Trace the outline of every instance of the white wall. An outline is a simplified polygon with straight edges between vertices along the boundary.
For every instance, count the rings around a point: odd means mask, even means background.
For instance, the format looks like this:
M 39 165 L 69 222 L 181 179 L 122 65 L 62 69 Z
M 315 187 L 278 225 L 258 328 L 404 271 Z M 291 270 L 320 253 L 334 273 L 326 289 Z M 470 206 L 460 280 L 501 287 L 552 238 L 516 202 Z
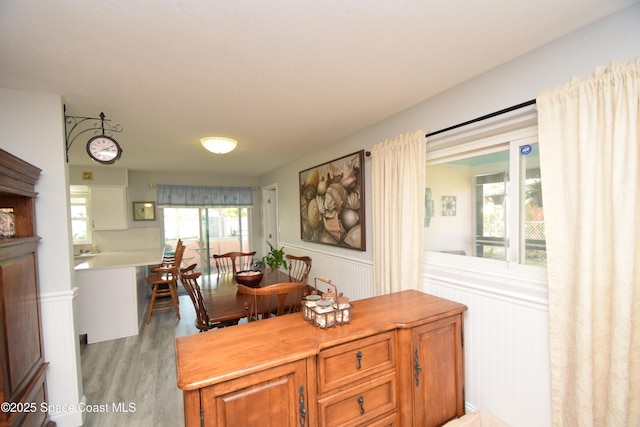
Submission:
M 434 214 L 430 222 L 430 226 L 424 230 L 425 250 L 436 251 L 464 251 L 466 255 L 473 255 L 473 246 L 471 238 L 473 234 L 473 203 L 472 172 L 470 167 L 443 164 L 434 166 L 427 169 L 427 185 L 432 191 L 432 199 L 434 203 Z M 442 216 L 442 197 L 446 195 L 456 197 L 456 216 Z
M 310 277 L 323 275 L 332 278 L 348 296 L 360 298 L 373 295 L 371 276 L 363 273 L 372 262 L 371 227 L 367 227 L 367 251 L 361 252 L 304 242 L 300 238 L 299 205 L 297 184 L 299 171 L 362 149 L 370 150 L 372 146 L 394 136 L 427 127 L 431 132 L 533 99 L 544 89 L 568 82 L 572 76 L 588 77 L 598 65 L 609 65 L 610 61 L 626 62 L 635 59 L 640 53 L 640 5 L 636 5 L 555 41 L 429 99 L 340 141 L 328 141 L 326 147 L 261 177 L 261 186 L 277 184 L 279 209 L 279 241 L 288 251 L 312 256 L 314 263 Z M 465 345 L 467 406 L 470 410 L 477 407 L 490 411 L 513 425 L 537 427 L 551 425 L 546 296 L 527 288 L 527 283 L 517 283 L 509 286 L 483 278 L 465 277 L 443 273 L 433 266 L 425 265 L 424 290 L 467 304 Z M 370 202 L 370 160 L 365 160 L 366 217 L 369 224 L 373 215 Z M 348 274 L 353 270 L 363 274 Z M 424 78 L 429 78 L 427 69 Z
M 36 223 L 37 233 L 42 239 L 38 249 L 38 256 L 42 327 L 45 360 L 50 363 L 46 377 L 49 403 L 56 405 L 77 405 L 82 397 L 81 367 L 78 338 L 75 333 L 73 309 L 73 299 L 76 294 L 73 270 L 72 251 L 69 214 L 68 175 L 65 158 L 63 107 L 60 96 L 0 89 L 0 147 L 14 155 L 43 170 L 35 188 L 39 195 L 36 201 Z M 74 426 L 80 424 L 80 414 L 76 412 L 54 414 L 52 418 L 60 426 Z

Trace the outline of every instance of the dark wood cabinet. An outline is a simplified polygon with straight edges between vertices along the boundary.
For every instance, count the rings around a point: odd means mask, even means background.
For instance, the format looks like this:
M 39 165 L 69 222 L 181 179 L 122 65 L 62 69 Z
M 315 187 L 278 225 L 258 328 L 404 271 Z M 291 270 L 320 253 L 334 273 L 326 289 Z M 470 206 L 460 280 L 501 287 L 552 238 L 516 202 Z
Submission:
M 34 199 L 37 195 L 33 190 L 40 173 L 39 169 L 0 149 L 0 208 L 6 222 L 9 217 L 13 224 L 11 233 L 4 232 L 4 237 L 0 237 L 0 375 L 1 379 L 0 400 L 6 402 L 0 414 L 0 426 L 40 426 L 48 423 L 47 412 L 42 410 L 46 401 L 45 376 L 47 364 L 44 360 L 42 346 L 37 264 L 37 248 L 40 238 L 36 235 Z M 5 231 L 9 229 L 5 221 Z
M 184 390 L 186 426 L 267 425 L 316 427 L 399 426 L 418 426 L 435 427 L 464 414 L 464 385 L 462 343 L 462 332 L 464 305 L 416 291 L 406 291 L 353 302 L 351 324 L 325 330 L 316 329 L 304 320 L 299 313 L 179 338 L 176 342 L 176 358 L 179 387 Z

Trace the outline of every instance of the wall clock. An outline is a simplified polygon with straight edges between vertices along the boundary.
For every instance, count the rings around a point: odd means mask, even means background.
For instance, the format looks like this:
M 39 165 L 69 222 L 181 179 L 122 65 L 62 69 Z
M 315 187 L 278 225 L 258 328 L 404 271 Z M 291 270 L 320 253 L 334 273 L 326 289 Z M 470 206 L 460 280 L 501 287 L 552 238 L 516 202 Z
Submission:
M 122 150 L 118 142 L 114 139 L 108 136 L 100 135 L 89 139 L 86 146 L 87 152 L 90 158 L 99 163 L 107 165 L 115 163 L 121 156 Z
M 66 115 L 66 105 L 64 106 L 65 116 L 65 133 L 66 159 L 69 163 L 69 151 L 73 142 L 81 135 L 87 132 L 92 132 L 96 135 L 98 130 L 102 131 L 100 135 L 95 136 L 89 140 L 86 145 L 86 150 L 90 158 L 101 164 L 109 165 L 115 163 L 120 157 L 122 153 L 122 149 L 117 141 L 111 137 L 106 135 L 122 132 L 122 126 L 119 124 L 111 125 L 109 120 L 106 119 L 102 111 L 98 118 L 93 117 L 71 116 Z

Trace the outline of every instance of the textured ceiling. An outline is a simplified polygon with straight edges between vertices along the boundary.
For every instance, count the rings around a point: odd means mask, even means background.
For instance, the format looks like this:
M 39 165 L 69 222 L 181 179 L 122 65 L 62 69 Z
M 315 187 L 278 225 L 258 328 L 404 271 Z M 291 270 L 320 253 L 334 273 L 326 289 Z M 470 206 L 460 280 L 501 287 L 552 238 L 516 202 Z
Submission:
M 325 144 L 332 144 L 355 132 L 509 60 L 636 2 L 638 0 L 312 0 L 207 0 L 1 0 L 0 5 L 0 87 L 60 94 L 64 100 L 68 115 L 97 117 L 101 111 L 114 123 L 122 124 L 124 131 L 116 136 L 125 151 L 117 166 L 137 170 L 198 171 L 259 176 Z M 233 137 L 240 142 L 235 152 L 221 156 L 208 153 L 198 143 L 202 136 Z M 76 140 L 70 151 L 70 164 L 90 164 L 84 148 L 87 138 Z

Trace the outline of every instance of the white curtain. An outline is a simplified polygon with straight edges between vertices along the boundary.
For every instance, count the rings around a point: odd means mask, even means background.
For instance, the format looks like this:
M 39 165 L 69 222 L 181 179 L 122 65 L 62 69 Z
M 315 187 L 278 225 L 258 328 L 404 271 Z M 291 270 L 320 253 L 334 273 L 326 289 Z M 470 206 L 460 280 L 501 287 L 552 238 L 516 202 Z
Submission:
M 422 289 L 424 203 L 426 162 L 426 132 L 421 130 L 413 133 L 403 134 L 372 147 L 372 206 L 374 293 L 380 295 L 407 289 Z
M 640 224 L 640 57 L 631 63 L 600 67 L 586 80 L 574 79 L 564 86 L 550 89 L 540 94 L 537 100 L 548 262 L 550 340 L 552 382 L 553 426 L 640 426 Z

